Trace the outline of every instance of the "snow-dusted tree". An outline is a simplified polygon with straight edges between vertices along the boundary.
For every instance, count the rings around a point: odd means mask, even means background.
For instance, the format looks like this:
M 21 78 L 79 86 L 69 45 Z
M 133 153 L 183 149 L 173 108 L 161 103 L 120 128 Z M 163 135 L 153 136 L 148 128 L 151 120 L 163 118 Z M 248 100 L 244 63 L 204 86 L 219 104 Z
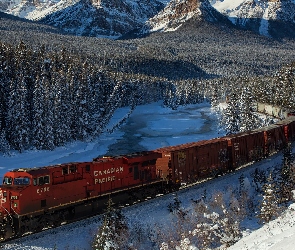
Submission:
M 253 96 L 249 87 L 244 87 L 242 91 L 240 102 L 240 125 L 239 125 L 241 133 L 242 132 L 251 130 L 257 127 L 257 124 L 258 118 L 255 114 L 253 109 L 254 105 L 254 103 Z
M 42 87 L 43 86 L 44 90 L 44 94 L 45 102 L 43 110 L 43 126 L 46 138 L 45 139 L 44 144 L 44 148 L 52 150 L 54 147 L 54 115 L 54 111 L 55 107 L 54 105 L 55 87 L 51 80 L 52 75 L 51 74 L 51 60 L 46 58 L 43 62 L 42 68 L 41 79 L 40 78 Z
M 293 190 L 295 186 L 295 165 L 294 158 L 292 154 L 292 147 L 291 143 L 288 143 L 284 149 L 283 152 L 283 159 L 281 173 L 281 178 L 279 179 L 280 187 L 280 196 L 281 202 L 287 202 L 293 199 L 292 189 Z
M 233 134 L 239 132 L 240 126 L 239 128 L 240 120 L 240 114 L 238 97 L 236 93 L 234 92 L 232 92 L 228 97 L 227 102 L 227 106 L 223 111 L 221 117 L 220 124 L 226 132 L 227 136 L 229 134 Z
M 90 82 L 89 87 L 90 85 L 89 94 L 89 113 L 91 118 L 89 122 L 89 126 L 91 129 L 91 134 L 92 136 L 96 136 L 100 134 L 101 133 L 103 129 L 101 125 L 101 119 L 104 108 L 105 100 L 103 100 L 107 97 L 103 95 L 104 93 L 104 77 L 101 71 L 95 73 L 94 74 L 93 69 L 89 69 L 91 76 L 88 76 Z
M 34 89 L 33 96 L 33 135 L 34 135 L 32 140 L 33 146 L 37 149 L 46 149 L 45 144 L 46 136 L 44 128 L 44 118 L 45 100 L 45 91 L 42 82 L 39 77 L 37 77 L 36 82 Z
M 88 69 L 87 70 L 88 64 L 89 63 L 86 62 L 82 65 L 82 69 L 77 76 L 74 83 L 73 84 L 75 93 L 75 97 L 74 95 L 76 105 L 75 109 L 75 123 L 74 121 L 75 127 L 75 135 L 76 139 L 80 140 L 84 140 L 89 137 L 90 131 L 90 121 L 91 119 L 89 113 L 89 82 Z
M 261 223 L 267 223 L 278 215 L 280 210 L 278 197 L 277 196 L 276 189 L 276 185 L 271 173 L 270 173 L 267 179 L 267 183 L 263 185 L 263 190 L 262 199 L 259 206 L 260 210 L 260 211 L 257 217 L 258 217 Z
M 7 153 L 10 148 L 9 144 L 7 140 L 6 135 L 7 127 L 5 123 L 7 114 L 6 104 L 7 105 L 6 101 L 7 99 L 7 95 L 5 85 L 5 83 L 0 81 L 0 152 L 2 152 Z M 0 80 L 1 78 L 1 73 L 0 74 Z
M 193 236 L 197 237 L 198 247 L 202 249 L 215 248 L 221 244 L 227 247 L 238 241 L 241 237 L 240 222 L 243 215 L 241 211 L 239 203 L 237 199 L 231 199 L 230 207 L 228 208 L 224 201 L 223 194 L 219 192 L 212 197 L 209 206 L 201 202 L 196 208 L 197 217 L 198 217 L 196 226 L 192 233 Z
M 205 215 L 209 224 L 211 225 L 212 232 L 219 240 L 219 242 L 227 247 L 235 243 L 241 238 L 241 234 L 240 223 L 242 215 L 238 209 L 234 214 L 233 212 L 232 203 L 229 209 L 227 205 L 226 205 L 224 201 L 224 197 L 222 193 L 218 192 L 212 198 L 211 204 L 211 208 L 212 212 Z M 235 201 L 231 198 L 231 202 Z
M 27 90 L 23 81 L 18 81 L 16 78 L 11 85 L 9 98 L 8 105 L 8 113 L 7 117 L 6 124 L 9 124 L 8 135 L 8 139 L 13 148 L 19 151 L 22 151 L 28 148 L 29 142 L 29 121 L 28 119 L 29 115 L 27 107 L 27 100 L 26 102 Z
M 213 82 L 211 88 L 211 93 L 210 97 L 211 105 L 214 109 L 217 109 L 217 107 L 221 101 L 222 97 L 221 96 L 221 89 L 220 89 L 222 85 L 222 82 L 220 81 L 216 81 L 218 82 Z
M 211 229 L 212 225 L 210 223 L 204 215 L 209 213 L 211 212 L 208 206 L 204 201 L 203 198 L 196 203 L 194 210 L 195 208 L 196 220 L 195 219 L 196 223 L 194 230 L 192 230 L 192 236 L 196 237 L 196 242 L 199 248 L 202 249 L 207 249 L 211 248 L 217 239 L 217 238 L 213 233 Z
M 256 192 L 261 193 L 262 189 L 262 186 L 266 183 L 267 179 L 267 177 L 265 171 L 261 170 L 260 170 L 257 168 L 255 168 L 255 170 L 252 175 L 253 179 L 253 181 L 255 188 Z
M 274 94 L 275 104 L 276 104 L 283 107 L 288 108 L 294 109 L 294 105 L 295 97 L 293 89 L 294 91 L 295 70 L 295 66 L 294 61 L 293 63 L 286 65 L 278 72 L 276 74 L 274 78 L 273 84 L 274 88 Z
M 92 250 L 106 250 L 127 249 L 128 235 L 128 228 L 126 220 L 124 216 L 121 212 L 121 210 L 117 210 L 113 207 L 113 203 L 110 197 L 107 204 L 107 210 L 103 217 L 103 223 L 99 228 L 94 240 L 92 243 Z
M 69 83 L 66 77 L 66 65 L 60 65 L 59 72 L 54 71 L 52 76 L 54 79 L 55 85 L 54 108 L 55 106 L 54 119 L 54 123 L 53 127 L 54 131 L 54 145 L 57 146 L 63 145 L 64 143 L 69 141 L 72 139 L 71 130 L 72 117 L 71 115 L 72 111 L 71 96 L 69 88 Z
M 1 130 L 0 133 L 0 152 L 5 153 L 5 154 L 9 152 L 10 148 L 10 146 L 6 138 L 5 131 L 6 130 Z

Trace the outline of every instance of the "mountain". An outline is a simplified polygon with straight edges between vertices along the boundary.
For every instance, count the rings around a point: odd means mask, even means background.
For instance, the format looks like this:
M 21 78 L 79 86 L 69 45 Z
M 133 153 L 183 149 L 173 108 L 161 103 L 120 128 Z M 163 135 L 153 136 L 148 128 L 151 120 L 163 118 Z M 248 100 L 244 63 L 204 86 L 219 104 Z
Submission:
M 241 28 L 251 30 L 262 35 L 276 38 L 287 37 L 295 38 L 295 0 L 223 0 L 210 0 L 211 5 L 215 8 L 221 13 L 227 16 L 232 23 Z
M 164 32 L 169 31 L 175 31 L 190 19 L 197 19 L 217 24 L 228 24 L 228 20 L 237 27 L 244 30 L 250 30 L 256 33 L 269 37 L 277 38 L 288 37 L 295 38 L 295 0 L 0 0 L 0 11 L 20 17 L 37 21 L 57 27 L 74 35 L 113 38 L 117 38 L 123 36 L 129 38 L 137 34 L 142 35 L 160 31 Z
M 23 18 L 2 12 L 0 10 L 0 24 L 1 40 L 5 41 L 6 40 L 11 42 L 16 40 L 20 40 L 26 36 L 28 36 L 32 37 L 34 33 L 36 36 L 40 35 L 44 37 L 46 33 L 47 34 L 57 34 L 64 35 L 65 33 L 64 31 L 54 27 L 36 22 Z
M 229 23 L 225 16 L 221 14 L 212 7 L 208 0 L 172 0 L 166 7 L 155 16 L 148 20 L 140 31 L 139 33 L 147 33 L 159 31 L 167 32 L 168 31 L 174 31 L 178 29 L 185 23 L 189 20 L 193 19 L 201 21 L 206 21 L 212 23 Z
M 4 9 L 8 13 L 29 19 L 34 20 L 60 28 L 67 32 L 81 36 L 88 36 L 101 37 L 116 38 L 143 24 L 144 22 L 164 8 L 164 3 L 156 0 L 59 0 L 47 0 L 43 1 L 35 0 L 18 0 L 7 2 L 4 0 L 0 0 L 0 8 Z
M 229 20 L 238 28 L 246 30 L 250 30 L 264 36 L 276 38 L 288 37 L 295 38 L 295 0 L 209 0 L 172 0 L 163 10 L 146 22 L 144 26 L 137 34 L 143 33 L 144 34 L 159 31 L 165 32 L 174 31 L 178 29 L 191 19 L 197 19 L 200 21 L 205 21 L 217 24 L 227 24 L 226 18 Z

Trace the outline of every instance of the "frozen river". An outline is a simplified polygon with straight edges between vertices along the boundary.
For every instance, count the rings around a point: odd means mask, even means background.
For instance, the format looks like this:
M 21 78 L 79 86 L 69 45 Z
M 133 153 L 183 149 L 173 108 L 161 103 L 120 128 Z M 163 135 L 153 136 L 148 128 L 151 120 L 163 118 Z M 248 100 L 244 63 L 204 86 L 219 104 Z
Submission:
M 150 150 L 165 146 L 175 145 L 189 142 L 202 140 L 220 136 L 218 133 L 216 115 L 211 109 L 209 103 L 184 106 L 176 110 L 169 109 L 162 106 L 161 103 L 152 103 L 147 105 L 138 106 L 134 111 L 126 122 L 112 133 L 106 132 L 112 129 L 128 112 L 130 108 L 121 108 L 116 111 L 107 128 L 105 133 L 93 140 L 86 142 L 74 142 L 50 151 L 27 151 L 21 154 L 17 152 L 12 152 L 10 156 L 6 156 L 0 155 L 0 179 L 6 171 L 17 168 L 36 167 L 72 162 L 91 161 L 94 157 L 106 155 L 117 155 L 131 153 L 146 150 Z

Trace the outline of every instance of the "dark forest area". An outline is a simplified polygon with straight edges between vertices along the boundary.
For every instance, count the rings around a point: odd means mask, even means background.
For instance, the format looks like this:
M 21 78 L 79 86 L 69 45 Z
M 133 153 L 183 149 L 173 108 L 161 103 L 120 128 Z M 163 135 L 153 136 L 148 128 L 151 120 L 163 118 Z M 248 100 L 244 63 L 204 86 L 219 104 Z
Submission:
M 0 25 L 0 151 L 35 149 L 52 149 L 73 140 L 90 140 L 101 134 L 117 107 L 130 106 L 130 112 L 126 115 L 126 119 L 137 105 L 162 100 L 165 106 L 175 109 L 180 105 L 209 101 L 213 106 L 227 98 L 233 100 L 236 112 L 245 113 L 254 102 L 263 102 L 294 109 L 294 51 L 294 40 L 275 40 L 232 28 L 213 25 L 205 22 L 197 25 L 193 20 L 189 22 L 176 32 L 158 33 L 139 39 L 113 40 L 88 37 L 71 36 L 49 26 L 2 15 Z

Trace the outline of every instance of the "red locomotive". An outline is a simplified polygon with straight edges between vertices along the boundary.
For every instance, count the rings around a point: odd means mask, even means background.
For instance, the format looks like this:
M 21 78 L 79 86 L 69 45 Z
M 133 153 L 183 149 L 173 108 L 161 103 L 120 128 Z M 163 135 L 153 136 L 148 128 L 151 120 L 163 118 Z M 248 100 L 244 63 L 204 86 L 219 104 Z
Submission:
M 14 236 L 20 236 L 28 232 L 36 232 L 45 228 L 57 226 L 64 222 L 68 222 L 87 217 L 102 212 L 110 195 L 113 202 L 117 204 L 132 203 L 150 196 L 154 196 L 157 192 L 171 191 L 183 184 L 193 183 L 200 179 L 220 175 L 261 159 L 283 148 L 287 143 L 295 140 L 295 116 L 291 116 L 286 119 L 275 124 L 261 129 L 213 139 L 174 146 L 122 156 L 97 158 L 90 162 L 71 163 L 38 168 L 22 169 L 17 169 L 4 174 L 3 184 L 0 188 L 0 240 L 5 240 Z
M 1 226 L 0 235 L 2 240 L 9 238 L 15 235 L 21 235 L 27 232 L 35 232 L 47 227 L 54 227 L 65 221 L 72 221 L 76 219 L 85 217 L 102 212 L 109 195 L 112 195 L 112 200 L 117 203 L 124 201 L 128 202 L 137 200 L 142 198 L 144 188 L 144 195 L 149 195 L 159 189 L 161 182 L 158 178 L 155 163 L 160 154 L 156 152 L 151 151 L 149 152 L 142 152 L 129 155 L 114 157 L 97 158 L 90 162 L 71 163 L 38 168 L 24 169 L 17 169 L 5 174 L 0 191 L 0 200 L 1 204 L 0 211 L 1 215 L 0 220 Z M 149 194 L 146 193 L 145 186 L 149 186 Z

